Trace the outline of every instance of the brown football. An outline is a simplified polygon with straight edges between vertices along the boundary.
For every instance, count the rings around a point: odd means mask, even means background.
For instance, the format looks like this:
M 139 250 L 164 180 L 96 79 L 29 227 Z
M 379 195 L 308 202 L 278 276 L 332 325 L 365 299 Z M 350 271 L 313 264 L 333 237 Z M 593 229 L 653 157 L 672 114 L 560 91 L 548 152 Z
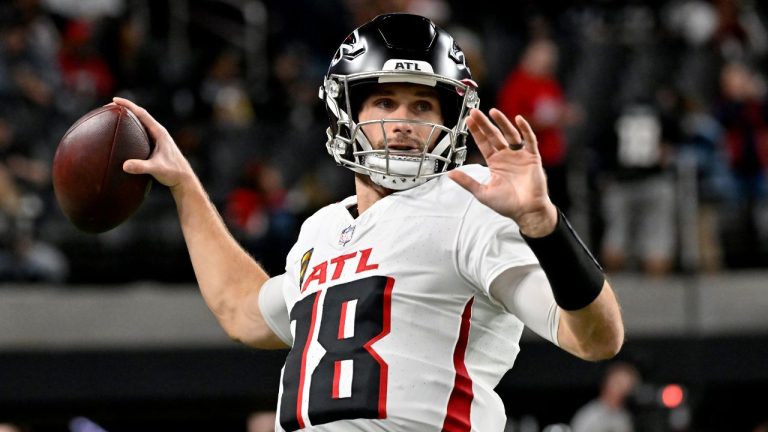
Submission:
M 53 185 L 57 200 L 64 214 L 80 230 L 91 233 L 105 232 L 121 224 L 138 209 L 151 187 L 152 179 L 150 175 L 136 175 L 125 173 L 122 168 L 124 161 L 131 159 L 147 159 L 150 155 L 152 147 L 146 131 L 134 114 L 125 108 L 114 105 L 108 105 L 89 112 L 74 123 L 60 140 L 53 162 Z

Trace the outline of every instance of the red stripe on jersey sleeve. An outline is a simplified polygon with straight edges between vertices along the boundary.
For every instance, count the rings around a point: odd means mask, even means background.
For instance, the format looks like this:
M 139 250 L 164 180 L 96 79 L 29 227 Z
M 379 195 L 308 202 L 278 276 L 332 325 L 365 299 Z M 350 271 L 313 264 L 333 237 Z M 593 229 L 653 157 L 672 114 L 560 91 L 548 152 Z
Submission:
M 455 348 L 453 358 L 455 373 L 454 385 L 448 402 L 446 415 L 442 429 L 445 432 L 463 432 L 471 430 L 471 407 L 474 395 L 472 385 L 472 381 L 468 373 L 465 362 L 465 356 L 469 337 L 472 308 L 474 297 L 467 302 L 462 314 L 459 335 Z

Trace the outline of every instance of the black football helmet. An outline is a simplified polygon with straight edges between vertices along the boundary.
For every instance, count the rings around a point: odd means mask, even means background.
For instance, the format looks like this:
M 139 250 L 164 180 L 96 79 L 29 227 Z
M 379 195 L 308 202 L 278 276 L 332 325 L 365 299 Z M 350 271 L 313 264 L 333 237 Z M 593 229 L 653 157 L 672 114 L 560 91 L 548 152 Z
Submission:
M 466 157 L 467 128 L 465 122 L 471 108 L 479 106 L 477 86 L 473 81 L 463 53 L 451 36 L 428 19 L 420 16 L 400 13 L 380 15 L 355 30 L 346 38 L 333 57 L 328 72 L 318 95 L 325 103 L 330 122 L 326 147 L 337 163 L 356 172 L 369 175 L 374 182 L 384 187 L 395 190 L 410 189 L 463 164 Z M 358 111 L 373 85 L 383 83 L 414 83 L 432 87 L 438 90 L 444 125 L 412 120 L 375 120 L 360 124 L 357 120 Z M 390 121 L 415 123 L 432 128 L 431 133 L 440 135 L 434 148 L 425 147 L 420 154 L 401 152 L 387 148 L 374 149 L 360 127 L 366 124 L 392 122 Z

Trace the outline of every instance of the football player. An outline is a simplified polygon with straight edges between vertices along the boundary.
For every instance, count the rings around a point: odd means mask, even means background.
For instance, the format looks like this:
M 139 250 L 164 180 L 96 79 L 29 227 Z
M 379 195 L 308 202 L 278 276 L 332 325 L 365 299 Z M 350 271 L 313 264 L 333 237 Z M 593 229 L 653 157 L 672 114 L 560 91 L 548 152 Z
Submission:
M 520 115 L 511 120 L 493 108 L 488 116 L 479 110 L 478 93 L 462 52 L 451 36 L 423 16 L 387 13 L 364 24 L 347 37 L 334 56 L 319 92 L 331 119 L 326 148 L 337 163 L 355 172 L 356 195 L 321 209 L 305 221 L 286 262 L 285 273 L 271 278 L 231 237 L 192 169 L 163 127 L 143 109 L 122 98 L 114 101 L 136 113 L 155 141 L 155 151 L 148 161 L 128 160 L 123 167 L 128 173 L 148 173 L 171 189 L 200 289 L 209 307 L 231 337 L 256 348 L 291 348 L 282 372 L 276 430 L 349 431 L 502 431 L 505 424 L 505 407 L 493 388 L 513 365 L 524 325 L 579 358 L 595 360 L 613 357 L 623 344 L 623 326 L 617 301 L 601 269 L 549 197 L 533 130 Z M 488 164 L 463 166 L 470 132 Z

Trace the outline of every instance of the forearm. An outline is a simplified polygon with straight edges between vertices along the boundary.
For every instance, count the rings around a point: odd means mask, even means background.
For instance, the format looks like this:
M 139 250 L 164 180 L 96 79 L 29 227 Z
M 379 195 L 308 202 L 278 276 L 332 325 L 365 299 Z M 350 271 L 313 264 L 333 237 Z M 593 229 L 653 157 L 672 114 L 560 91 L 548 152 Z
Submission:
M 149 159 L 131 159 L 124 162 L 123 169 L 128 174 L 151 174 L 157 182 L 169 188 L 176 203 L 179 219 L 198 283 L 205 301 L 230 337 L 256 347 L 268 348 L 284 346 L 266 323 L 259 306 L 259 291 L 269 275 L 245 252 L 230 234 L 190 165 L 166 129 L 145 110 L 127 99 L 114 98 L 114 103 L 131 110 L 145 127 L 154 143 L 154 149 Z
M 556 301 L 561 311 L 558 332 L 558 342 L 560 346 L 575 355 L 588 360 L 598 360 L 613 357 L 623 345 L 623 325 L 617 300 L 599 265 L 562 214 L 555 219 L 557 223 L 551 224 L 552 215 L 541 219 L 550 220 L 550 224 L 534 224 L 521 225 L 521 232 L 529 245 L 537 256 L 549 282 Z M 538 231 L 531 230 L 531 226 L 538 227 Z M 530 237 L 532 231 L 536 237 Z
M 581 309 L 568 311 L 561 308 L 558 332 L 558 342 L 561 347 L 571 353 L 585 360 L 601 360 L 610 358 L 617 354 L 624 342 L 624 329 L 618 302 L 613 291 L 607 281 L 606 281 L 599 295 L 592 303 Z
M 231 337 L 241 340 L 245 339 L 244 333 L 252 333 L 255 328 L 257 334 L 262 329 L 267 330 L 258 308 L 258 291 L 265 281 L 269 278 L 265 271 L 248 255 L 231 235 L 198 179 L 192 177 L 170 189 L 177 206 L 178 215 L 193 267 L 201 292 L 208 306 L 215 315 L 224 329 Z M 247 338 L 253 338 L 254 334 L 249 334 Z

